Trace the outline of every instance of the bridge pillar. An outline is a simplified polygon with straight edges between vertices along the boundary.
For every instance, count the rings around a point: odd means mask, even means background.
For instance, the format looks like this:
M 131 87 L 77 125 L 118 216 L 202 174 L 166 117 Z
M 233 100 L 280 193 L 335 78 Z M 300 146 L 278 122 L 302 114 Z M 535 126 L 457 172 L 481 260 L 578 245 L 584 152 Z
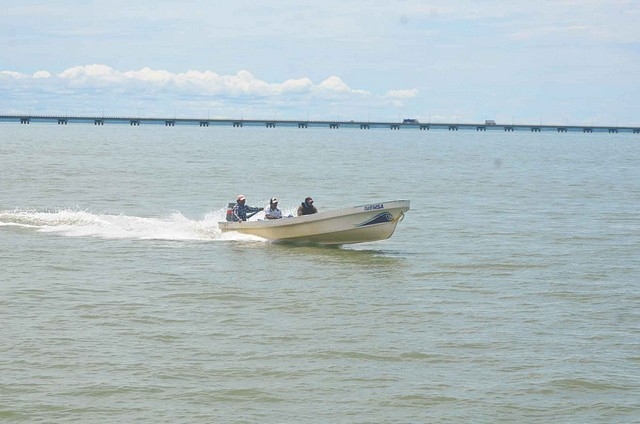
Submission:
M 583 133 L 591 133 L 594 131 L 590 128 L 583 128 Z
M 429 130 L 430 128 L 430 126 L 428 125 L 421 125 L 420 128 L 420 130 Z
M 476 129 L 476 131 L 486 131 L 486 127 L 482 126 L 478 126 Z
M 65 125 L 67 124 L 67 120 L 65 119 L 58 119 L 58 125 Z
M 360 129 L 370 129 L 370 125 L 368 124 L 361 124 L 360 127 Z
M 207 127 L 209 126 L 209 122 L 207 121 L 200 121 L 199 124 L 200 127 Z
M 298 128 L 308 128 L 308 123 L 304 122 L 300 122 L 299 124 L 298 122 Z
M 337 123 L 331 123 L 329 126 L 330 129 L 337 129 L 339 128 L 339 124 Z
M 130 126 L 138 126 L 140 125 L 140 121 L 138 120 L 130 120 Z
M 633 129 L 633 133 L 636 134 L 636 133 L 640 134 L 640 128 L 635 128 L 637 129 Z
M 618 133 L 618 129 L 616 128 L 611 128 L 607 131 L 610 133 Z
M 514 131 L 514 127 L 512 126 L 505 126 L 504 129 L 505 132 L 512 132 Z
M 449 131 L 457 131 L 458 129 L 458 127 L 453 125 L 449 125 L 448 128 Z
M 538 127 L 531 127 L 531 132 L 539 132 L 542 130 Z
M 400 129 L 400 125 L 392 124 L 390 126 L 391 131 L 392 130 L 398 130 Z
M 170 120 L 166 120 L 168 121 L 165 121 L 165 126 L 175 126 L 175 121 Z
M 243 125 L 243 123 L 241 122 L 236 121 L 234 122 L 233 123 L 233 127 L 242 127 Z M 268 128 L 268 125 L 267 126 Z
M 30 118 L 20 118 L 20 123 L 23 124 L 30 124 Z
M 274 128 L 276 127 L 276 123 L 274 122 L 267 122 L 266 125 L 267 128 Z
M 94 125 L 104 125 L 104 121 L 99 119 L 95 120 L 94 121 Z

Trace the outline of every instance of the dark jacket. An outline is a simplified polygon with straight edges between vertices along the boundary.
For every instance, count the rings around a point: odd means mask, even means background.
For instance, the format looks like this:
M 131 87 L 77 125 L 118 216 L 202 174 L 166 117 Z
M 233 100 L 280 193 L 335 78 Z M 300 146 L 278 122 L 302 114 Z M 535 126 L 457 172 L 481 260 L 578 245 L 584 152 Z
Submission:
M 314 214 L 318 212 L 317 208 L 311 204 L 307 204 L 306 202 L 302 202 L 300 206 L 298 207 L 297 214 L 297 216 Z

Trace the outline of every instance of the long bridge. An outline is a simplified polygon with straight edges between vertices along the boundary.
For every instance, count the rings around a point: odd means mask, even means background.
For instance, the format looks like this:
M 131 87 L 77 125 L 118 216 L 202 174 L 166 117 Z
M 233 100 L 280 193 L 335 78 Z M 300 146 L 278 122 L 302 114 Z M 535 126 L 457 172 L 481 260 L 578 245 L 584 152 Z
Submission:
M 0 115 L 0 123 L 16 123 L 25 124 L 38 123 L 64 125 L 71 124 L 92 124 L 98 126 L 109 124 L 115 124 L 135 126 L 146 125 L 163 125 L 169 127 L 190 125 L 204 127 L 214 126 L 253 127 L 274 128 L 278 127 L 301 128 L 326 128 L 330 129 L 351 128 L 366 130 L 371 129 L 379 129 L 402 130 L 409 129 L 426 131 L 431 130 L 442 130 L 455 131 L 462 130 L 511 132 L 516 131 L 545 132 L 551 131 L 561 133 L 572 132 L 595 133 L 627 133 L 640 134 L 640 126 L 611 126 L 540 124 L 504 124 L 487 121 L 483 123 L 437 123 L 433 122 L 422 123 L 412 119 L 399 122 L 370 121 L 312 120 L 219 119 L 169 118 L 152 117 L 112 116 L 67 116 L 45 115 Z

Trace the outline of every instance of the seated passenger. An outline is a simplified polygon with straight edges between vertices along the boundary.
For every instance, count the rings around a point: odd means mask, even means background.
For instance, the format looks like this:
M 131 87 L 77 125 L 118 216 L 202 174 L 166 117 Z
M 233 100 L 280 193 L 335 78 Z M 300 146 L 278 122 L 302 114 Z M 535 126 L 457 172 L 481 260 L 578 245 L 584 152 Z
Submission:
M 297 214 L 297 216 L 314 214 L 318 212 L 317 208 L 313 205 L 314 201 L 311 197 L 307 197 L 303 203 L 298 207 Z
M 280 209 L 278 207 L 278 199 L 274 197 L 270 199 L 270 206 L 266 209 L 265 210 L 265 219 L 278 219 L 282 218 L 282 214 Z

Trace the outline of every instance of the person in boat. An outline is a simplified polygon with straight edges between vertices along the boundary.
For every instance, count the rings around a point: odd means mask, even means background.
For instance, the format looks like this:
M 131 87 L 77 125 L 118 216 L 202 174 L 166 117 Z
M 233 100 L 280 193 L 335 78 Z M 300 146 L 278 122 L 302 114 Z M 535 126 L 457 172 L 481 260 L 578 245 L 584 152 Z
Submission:
M 275 196 L 270 199 L 270 203 L 269 208 L 265 209 L 265 219 L 278 219 L 282 218 L 282 213 L 280 209 L 278 207 L 278 200 Z
M 239 222 L 247 221 L 247 213 L 251 213 L 258 212 L 265 209 L 261 207 L 252 207 L 246 205 L 246 197 L 243 195 L 238 195 L 237 199 L 237 203 L 234 205 L 233 209 L 232 220 Z
M 297 214 L 298 216 L 314 214 L 318 212 L 317 208 L 313 205 L 314 201 L 311 197 L 306 197 L 304 203 L 303 201 L 299 207 L 298 206 Z

